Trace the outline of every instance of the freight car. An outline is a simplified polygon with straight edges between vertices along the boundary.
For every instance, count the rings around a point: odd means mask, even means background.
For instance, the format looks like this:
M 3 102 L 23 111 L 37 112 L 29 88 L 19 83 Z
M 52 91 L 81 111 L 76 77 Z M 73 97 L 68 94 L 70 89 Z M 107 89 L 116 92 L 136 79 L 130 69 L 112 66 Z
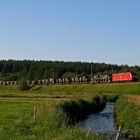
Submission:
M 91 83 L 110 83 L 111 81 L 111 75 L 95 75 L 91 81 Z

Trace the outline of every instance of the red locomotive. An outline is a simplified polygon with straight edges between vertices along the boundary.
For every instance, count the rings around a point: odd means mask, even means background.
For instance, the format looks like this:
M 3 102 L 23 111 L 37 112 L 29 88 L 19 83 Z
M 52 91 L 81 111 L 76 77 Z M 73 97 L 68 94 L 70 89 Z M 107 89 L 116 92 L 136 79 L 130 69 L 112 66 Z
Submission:
M 136 73 L 130 72 L 126 72 L 128 73 L 122 73 L 112 74 L 112 82 L 118 82 L 125 81 L 123 82 L 128 81 L 136 81 L 137 80 Z

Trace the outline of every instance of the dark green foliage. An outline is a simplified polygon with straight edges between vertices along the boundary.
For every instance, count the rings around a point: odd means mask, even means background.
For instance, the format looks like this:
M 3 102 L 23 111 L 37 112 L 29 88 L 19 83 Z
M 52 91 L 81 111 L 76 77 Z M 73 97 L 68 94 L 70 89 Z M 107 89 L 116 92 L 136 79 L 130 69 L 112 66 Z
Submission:
M 81 99 L 77 101 L 74 101 L 66 102 L 61 105 L 60 106 L 65 114 L 69 117 L 69 123 L 73 123 L 72 124 L 77 122 L 81 119 L 85 118 L 88 115 L 92 113 L 98 112 L 102 110 L 105 106 L 106 102 L 105 98 L 102 96 L 96 96 L 90 101 L 88 101 Z
M 121 125 L 122 129 L 122 132 L 125 136 L 130 138 L 131 139 L 140 140 L 140 107 L 134 104 L 127 101 L 127 98 L 122 97 L 118 99 L 116 105 L 115 110 L 116 118 L 116 122 L 117 126 Z
M 26 78 L 24 78 L 22 77 L 19 82 L 18 85 L 18 87 L 20 91 L 24 91 L 29 90 L 30 86 L 29 88 L 29 85 L 27 85 L 27 81 Z
M 72 78 L 76 76 L 76 73 L 69 72 L 65 72 L 62 76 L 62 78 Z
M 98 63 L 78 62 L 73 62 L 53 61 L 35 61 L 25 60 L 21 61 L 11 60 L 5 61 L 7 60 L 1 60 L 0 63 L 0 80 L 8 81 L 7 80 L 11 81 L 14 80 L 18 80 L 22 77 L 27 77 L 27 80 L 35 80 L 49 78 L 59 78 L 66 77 L 68 78 L 74 76 L 85 76 L 88 78 L 90 78 L 91 70 L 91 64 L 92 66 L 92 70 L 93 74 L 100 74 L 98 73 L 105 74 L 109 74 L 117 72 L 128 72 L 126 71 L 140 72 L 140 68 L 139 66 L 135 66 L 131 67 L 126 65 L 120 65 L 122 66 L 108 64 L 102 63 Z
M 105 97 L 108 102 L 116 102 L 118 98 L 119 95 L 106 95 Z
M 92 106 L 96 106 L 94 108 L 94 112 L 98 112 L 102 110 L 105 106 L 106 102 L 106 100 L 105 96 L 103 96 L 99 95 L 101 96 L 95 96 L 92 101 L 91 104 L 92 102 Z

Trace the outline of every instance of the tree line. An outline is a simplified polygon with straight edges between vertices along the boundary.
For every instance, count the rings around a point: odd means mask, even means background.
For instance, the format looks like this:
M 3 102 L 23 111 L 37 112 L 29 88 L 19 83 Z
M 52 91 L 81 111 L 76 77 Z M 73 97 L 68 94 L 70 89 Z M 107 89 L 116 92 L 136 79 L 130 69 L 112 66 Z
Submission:
M 90 62 L 92 63 L 86 62 L 74 62 L 54 61 L 47 61 L 23 60 L 0 60 L 0 80 L 3 81 L 14 81 L 19 80 L 23 77 L 30 81 L 35 80 L 44 79 L 55 78 L 53 79 L 62 78 L 67 78 L 84 76 L 88 78 L 92 75 L 101 74 L 109 74 L 122 72 L 126 72 L 130 71 L 132 72 L 136 72 L 139 77 L 140 73 L 140 67 L 136 65 L 137 66 L 120 65 L 112 64 L 98 63 Z

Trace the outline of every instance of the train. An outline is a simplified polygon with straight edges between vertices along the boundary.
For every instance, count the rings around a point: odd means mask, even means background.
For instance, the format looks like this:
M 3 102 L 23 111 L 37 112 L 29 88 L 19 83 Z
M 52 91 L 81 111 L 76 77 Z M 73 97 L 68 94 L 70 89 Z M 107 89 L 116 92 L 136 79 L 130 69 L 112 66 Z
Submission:
M 124 73 L 114 73 L 110 75 L 106 74 L 107 75 L 95 75 L 90 77 L 92 78 L 87 78 L 84 76 L 80 77 L 68 78 L 63 78 L 53 79 L 55 78 L 44 79 L 33 81 L 27 81 L 27 84 L 30 85 L 45 85 L 62 84 L 74 84 L 78 83 L 76 84 L 84 83 L 91 84 L 102 83 L 123 82 L 128 82 L 137 81 L 137 77 L 136 73 L 132 72 L 128 72 Z M 0 85 L 18 85 L 19 81 L 0 81 Z
M 106 83 L 109 82 L 107 83 L 114 82 L 124 82 L 137 81 L 137 78 L 136 73 L 132 72 L 127 72 L 125 73 L 114 73 L 111 75 L 101 75 L 97 76 L 95 75 L 93 79 L 93 83 Z

